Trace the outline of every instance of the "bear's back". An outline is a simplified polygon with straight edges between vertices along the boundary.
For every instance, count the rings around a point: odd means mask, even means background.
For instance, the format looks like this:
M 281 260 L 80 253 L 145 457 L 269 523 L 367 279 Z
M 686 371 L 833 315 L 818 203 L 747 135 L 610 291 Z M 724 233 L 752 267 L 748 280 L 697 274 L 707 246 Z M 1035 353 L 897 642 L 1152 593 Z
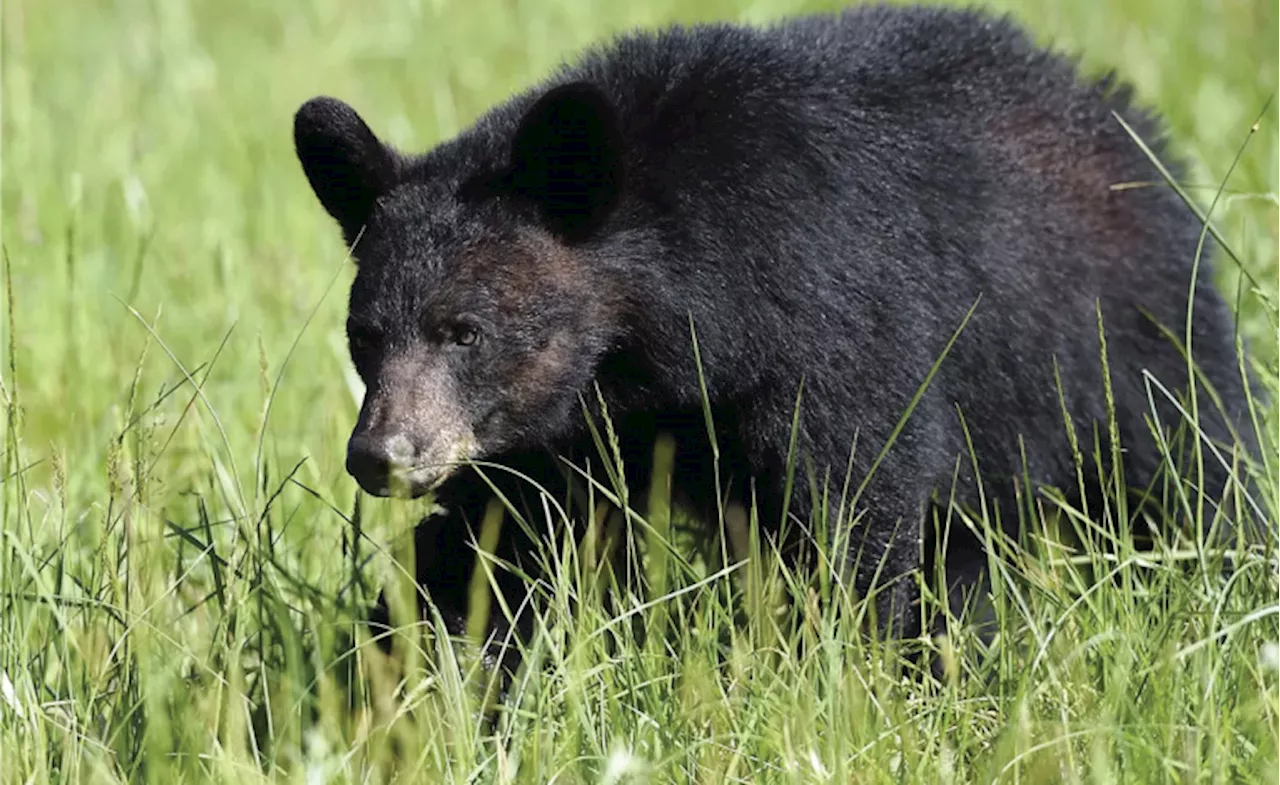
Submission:
M 848 9 L 839 13 L 796 17 L 761 27 L 726 24 L 705 24 L 630 32 L 598 46 L 564 67 L 550 80 L 554 84 L 586 79 L 605 89 L 616 101 L 625 119 L 636 123 L 665 109 L 695 111 L 736 106 L 745 110 L 770 101 L 806 110 L 794 120 L 845 120 L 858 110 L 880 109 L 923 118 L 945 117 L 972 129 L 1016 104 L 1033 103 L 1056 114 L 1071 127 L 1108 123 L 1110 109 L 1128 110 L 1129 90 L 1116 90 L 1110 80 L 1081 80 L 1071 60 L 1036 44 L 1013 19 L 977 11 L 938 7 L 874 5 Z M 705 120 L 717 119 L 708 110 Z
M 922 375 L 970 304 L 983 303 L 938 382 L 990 436 L 999 469 L 1014 473 L 1018 431 L 1061 428 L 1049 362 L 1056 360 L 1067 382 L 1068 408 L 1083 421 L 1106 418 L 1097 336 L 1099 307 L 1111 338 L 1114 384 L 1124 388 L 1125 430 L 1143 442 L 1141 371 L 1176 382 L 1184 366 L 1150 319 L 1180 333 L 1199 236 L 1198 225 L 1170 188 L 1155 186 L 1161 175 L 1117 119 L 1118 114 L 1159 157 L 1166 158 L 1158 122 L 1131 104 L 1131 90 L 1110 77 L 1088 78 L 1070 58 L 1037 45 L 1014 21 L 980 12 L 942 8 L 870 6 L 762 26 L 706 25 L 624 35 L 565 68 L 552 82 L 589 81 L 606 90 L 618 108 L 631 153 L 633 191 L 674 227 L 665 264 L 684 282 L 726 294 L 760 324 L 733 336 L 745 356 L 766 357 L 779 330 L 791 335 L 790 355 L 772 360 L 830 371 L 811 382 L 815 397 L 858 396 L 847 380 L 875 375 L 902 397 Z M 1203 366 L 1218 387 L 1233 390 L 1229 312 L 1209 283 L 1207 263 L 1201 265 L 1197 305 Z M 849 347 L 872 328 L 877 344 Z

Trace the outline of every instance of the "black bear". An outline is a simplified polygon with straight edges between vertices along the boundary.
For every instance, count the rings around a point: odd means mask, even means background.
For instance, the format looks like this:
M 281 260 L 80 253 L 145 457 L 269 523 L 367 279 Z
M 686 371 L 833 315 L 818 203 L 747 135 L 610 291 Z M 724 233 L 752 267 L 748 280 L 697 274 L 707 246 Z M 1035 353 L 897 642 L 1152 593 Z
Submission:
M 1114 410 L 1130 485 L 1151 484 L 1162 459 L 1151 425 L 1173 429 L 1182 417 L 1145 375 L 1180 395 L 1187 389 L 1187 362 L 1177 346 L 1193 304 L 1192 352 L 1223 405 L 1202 394 L 1201 434 L 1229 453 L 1244 407 L 1230 313 L 1211 285 L 1205 262 L 1191 285 L 1201 227 L 1114 116 L 1118 114 L 1159 153 L 1159 127 L 1112 78 L 1081 79 L 1071 61 L 1039 47 L 1010 20 L 967 10 L 874 6 L 755 27 L 718 24 L 625 34 L 484 115 L 468 131 L 422 155 L 405 156 L 382 143 L 349 105 L 323 96 L 306 102 L 294 118 L 296 151 L 316 196 L 340 226 L 357 262 L 347 327 L 352 359 L 368 390 L 348 447 L 347 469 L 369 494 L 434 492 L 442 512 L 421 522 L 416 541 L 418 577 L 452 630 L 462 629 L 474 560 L 472 533 L 496 488 L 511 501 L 532 499 L 534 481 L 554 496 L 599 449 L 586 419 L 608 407 L 630 487 L 646 488 L 655 436 L 669 433 L 678 447 L 672 485 L 687 509 L 707 521 L 725 499 L 754 504 L 766 533 L 813 533 L 814 487 L 863 486 L 855 511 L 830 526 L 853 584 L 898 636 L 920 633 L 917 578 L 932 535 L 930 511 L 960 478 L 958 502 L 976 504 L 972 453 L 995 518 L 1013 534 L 1019 518 L 1015 487 L 1022 477 L 1069 492 L 1079 487 L 1066 417 L 1087 454 Z M 945 558 L 948 576 L 961 588 L 977 584 L 987 561 L 977 540 L 955 537 Z M 498 555 L 518 563 L 537 535 L 508 525 Z M 1214 494 L 1228 481 L 1222 462 L 1209 458 L 1204 476 Z M 1105 328 L 1110 405 L 1098 322 Z

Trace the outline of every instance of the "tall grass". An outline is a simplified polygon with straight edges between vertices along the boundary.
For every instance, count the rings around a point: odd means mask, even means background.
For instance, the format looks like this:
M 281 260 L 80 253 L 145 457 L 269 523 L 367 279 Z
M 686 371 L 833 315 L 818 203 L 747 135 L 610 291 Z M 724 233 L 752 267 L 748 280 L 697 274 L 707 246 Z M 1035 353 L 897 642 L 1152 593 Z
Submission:
M 300 0 L 292 3 L 9 0 L 2 5 L 3 196 L 2 461 L 0 493 L 0 778 L 5 782 L 217 781 L 822 782 L 1277 782 L 1278 588 L 1274 534 L 1265 550 L 1201 546 L 1189 533 L 1222 523 L 1186 479 L 1161 481 L 1176 536 L 1111 548 L 1101 533 L 1128 520 L 1120 493 L 1100 509 L 1078 510 L 1049 490 L 1024 498 L 1028 542 L 1009 549 L 992 586 L 999 637 L 988 651 L 969 639 L 884 645 L 864 635 L 863 607 L 827 575 L 813 585 L 783 569 L 747 510 L 725 509 L 724 558 L 696 555 L 659 487 L 626 489 L 651 501 L 649 519 L 601 519 L 582 544 L 549 539 L 536 634 L 506 695 L 496 695 L 472 645 L 451 645 L 418 628 L 403 630 L 389 659 L 357 629 L 358 607 L 386 584 L 410 604 L 408 531 L 423 507 L 361 498 L 341 467 L 344 443 L 362 391 L 347 362 L 341 328 L 350 265 L 292 158 L 290 113 L 314 93 L 344 96 L 396 142 L 418 149 L 440 140 L 583 44 L 628 25 L 711 18 L 758 20 L 835 3 L 648 0 L 645 4 Z M 1085 68 L 1117 67 L 1164 116 L 1191 169 L 1180 186 L 1212 219 L 1240 263 L 1216 257 L 1219 284 L 1239 301 L 1250 366 L 1267 394 L 1255 407 L 1264 463 L 1248 501 L 1236 488 L 1232 516 L 1276 529 L 1277 113 L 1274 104 L 1253 124 L 1278 84 L 1275 3 L 1211 0 L 1034 3 L 1000 0 L 1047 40 L 1083 53 Z M 645 532 L 647 557 L 614 592 L 604 553 L 626 524 Z M 939 682 L 918 676 L 901 650 L 936 646 L 946 668 Z M 951 526 L 984 527 L 982 510 L 945 509 Z M 1077 447 L 1082 476 L 1094 471 L 1105 439 Z M 496 508 L 476 540 L 517 522 Z M 845 515 L 832 488 L 827 526 Z M 545 528 L 558 514 L 550 506 L 528 522 Z

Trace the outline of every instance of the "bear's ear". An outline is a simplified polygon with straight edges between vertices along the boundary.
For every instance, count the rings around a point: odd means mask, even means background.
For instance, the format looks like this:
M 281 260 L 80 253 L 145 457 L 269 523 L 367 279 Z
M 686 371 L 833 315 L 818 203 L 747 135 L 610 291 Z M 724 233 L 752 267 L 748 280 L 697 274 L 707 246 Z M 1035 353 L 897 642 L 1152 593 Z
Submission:
M 540 98 L 522 118 L 512 144 L 509 185 L 518 194 L 533 201 L 552 230 L 567 236 L 581 236 L 595 228 L 616 204 L 621 193 L 623 170 L 623 138 L 616 111 L 607 97 L 592 84 L 577 82 L 553 88 Z
M 294 138 L 297 155 L 314 192 L 325 209 L 339 223 L 349 244 L 353 243 L 369 217 L 376 199 L 394 185 L 398 167 L 398 156 L 380 141 L 353 108 L 339 100 L 327 97 L 317 97 L 308 101 L 297 111 L 294 121 Z

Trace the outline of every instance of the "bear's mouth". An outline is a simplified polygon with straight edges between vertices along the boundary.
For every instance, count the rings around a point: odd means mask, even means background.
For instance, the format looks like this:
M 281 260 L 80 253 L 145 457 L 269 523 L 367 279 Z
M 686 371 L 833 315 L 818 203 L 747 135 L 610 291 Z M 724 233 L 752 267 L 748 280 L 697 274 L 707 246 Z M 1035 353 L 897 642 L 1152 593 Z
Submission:
M 388 466 L 385 474 L 378 478 L 356 478 L 363 490 L 373 496 L 415 499 L 436 490 L 446 481 L 457 473 L 458 469 L 476 457 L 478 452 L 474 437 L 467 433 L 449 441 L 445 449 L 432 452 L 443 453 L 439 458 L 414 464 L 399 465 L 394 463 Z
M 383 482 L 374 486 L 366 486 L 361 482 L 362 489 L 370 495 L 387 498 L 415 499 L 436 490 L 448 479 L 455 474 L 460 463 L 404 467 L 391 469 Z

